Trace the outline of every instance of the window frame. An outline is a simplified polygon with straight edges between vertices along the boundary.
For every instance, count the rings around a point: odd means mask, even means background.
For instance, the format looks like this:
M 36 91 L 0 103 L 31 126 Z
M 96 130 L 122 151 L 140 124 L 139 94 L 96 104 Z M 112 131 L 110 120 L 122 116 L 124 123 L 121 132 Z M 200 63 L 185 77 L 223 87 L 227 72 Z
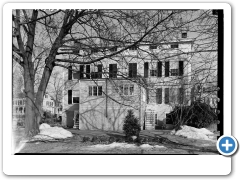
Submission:
M 98 86 L 94 85 L 96 86 L 91 85 L 93 86 L 88 86 L 88 96 L 90 97 L 92 97 L 95 96 L 93 97 L 97 96 L 103 96 L 103 90 L 102 86 Z M 94 88 L 96 91 L 96 93 L 94 93 Z M 101 92 L 101 94 L 101 95 L 98 94 Z M 100 92 L 100 88 L 101 90 Z

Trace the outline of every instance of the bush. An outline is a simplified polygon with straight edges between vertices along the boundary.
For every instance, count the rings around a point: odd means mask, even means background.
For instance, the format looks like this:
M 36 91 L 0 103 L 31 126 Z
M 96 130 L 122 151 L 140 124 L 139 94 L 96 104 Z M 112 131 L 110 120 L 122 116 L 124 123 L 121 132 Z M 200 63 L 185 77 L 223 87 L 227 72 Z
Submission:
M 172 123 L 175 127 L 176 131 L 177 130 L 179 129 L 181 125 L 186 125 L 191 126 L 197 128 L 205 128 L 212 124 L 218 123 L 217 122 L 217 116 L 213 108 L 211 108 L 208 104 L 199 102 L 195 102 L 188 106 L 180 106 L 182 107 L 176 106 L 172 112 L 167 115 L 166 123 Z
M 130 138 L 131 136 L 135 136 L 139 137 L 139 134 L 141 130 L 141 125 L 140 127 L 139 121 L 134 115 L 133 111 L 132 110 L 128 110 L 128 112 L 127 116 L 126 116 L 124 121 L 123 130 L 127 138 Z

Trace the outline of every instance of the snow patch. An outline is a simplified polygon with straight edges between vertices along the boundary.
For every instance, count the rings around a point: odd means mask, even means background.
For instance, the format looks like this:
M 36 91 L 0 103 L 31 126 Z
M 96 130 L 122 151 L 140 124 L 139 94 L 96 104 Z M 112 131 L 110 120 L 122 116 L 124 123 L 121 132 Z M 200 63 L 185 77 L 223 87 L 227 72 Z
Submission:
M 48 128 L 51 128 L 51 126 L 45 123 L 41 124 L 39 128 L 40 130 Z
M 185 126 L 181 126 L 182 129 L 181 129 L 177 131 L 173 130 L 170 134 L 174 135 L 181 136 L 188 138 L 198 139 L 205 140 L 213 140 L 207 136 L 210 135 L 215 134 L 210 131 L 204 128 L 199 129 L 197 128 L 192 127 L 184 125 Z
M 40 133 L 33 137 L 33 140 L 48 140 L 59 139 L 63 139 L 74 136 L 72 134 L 72 133 L 66 130 L 61 127 L 52 127 L 49 125 L 45 123 L 44 123 L 40 125 L 39 130 L 40 128 Z

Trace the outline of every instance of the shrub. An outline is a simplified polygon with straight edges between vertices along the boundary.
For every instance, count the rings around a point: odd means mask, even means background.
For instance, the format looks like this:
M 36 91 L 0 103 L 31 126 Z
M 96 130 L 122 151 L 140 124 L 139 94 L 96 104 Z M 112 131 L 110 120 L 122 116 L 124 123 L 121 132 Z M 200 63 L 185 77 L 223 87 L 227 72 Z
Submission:
M 217 122 L 217 116 L 213 108 L 211 108 L 208 104 L 199 102 L 198 101 L 193 103 L 189 106 L 176 106 L 172 112 L 167 115 L 166 123 L 172 123 L 175 127 L 176 131 L 177 130 L 179 129 L 181 125 L 186 125 L 198 128 L 205 128 L 212 124 L 218 123 Z
M 123 130 L 127 138 L 130 138 L 131 136 L 135 136 L 139 137 L 139 134 L 141 130 L 141 125 L 140 127 L 139 121 L 134 115 L 133 111 L 132 110 L 128 110 L 127 116 L 126 116 L 124 121 Z

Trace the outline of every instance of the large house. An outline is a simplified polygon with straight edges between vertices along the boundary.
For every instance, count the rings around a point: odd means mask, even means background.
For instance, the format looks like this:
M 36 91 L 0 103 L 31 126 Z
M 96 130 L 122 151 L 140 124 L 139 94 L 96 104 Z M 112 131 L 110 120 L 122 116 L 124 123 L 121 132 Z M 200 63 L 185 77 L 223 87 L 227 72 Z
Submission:
M 77 128 L 84 130 L 90 129 L 91 130 L 97 129 L 108 130 L 122 130 L 123 123 L 128 109 L 132 109 L 140 121 L 141 127 L 147 129 L 154 129 L 166 119 L 166 114 L 170 112 L 175 105 L 188 105 L 190 102 L 190 96 L 191 90 L 190 86 L 191 76 L 191 63 L 189 53 L 194 42 L 184 36 L 176 41 L 162 43 L 148 44 L 139 44 L 130 48 L 119 55 L 101 61 L 96 63 L 76 66 L 69 64 L 69 69 L 63 72 L 63 78 L 66 83 L 62 101 L 63 107 L 62 123 L 66 126 Z M 118 50 L 119 47 L 110 47 L 109 51 L 113 52 Z M 79 48 L 79 53 L 83 53 L 83 49 Z M 96 49 L 94 52 L 98 57 L 98 52 Z

